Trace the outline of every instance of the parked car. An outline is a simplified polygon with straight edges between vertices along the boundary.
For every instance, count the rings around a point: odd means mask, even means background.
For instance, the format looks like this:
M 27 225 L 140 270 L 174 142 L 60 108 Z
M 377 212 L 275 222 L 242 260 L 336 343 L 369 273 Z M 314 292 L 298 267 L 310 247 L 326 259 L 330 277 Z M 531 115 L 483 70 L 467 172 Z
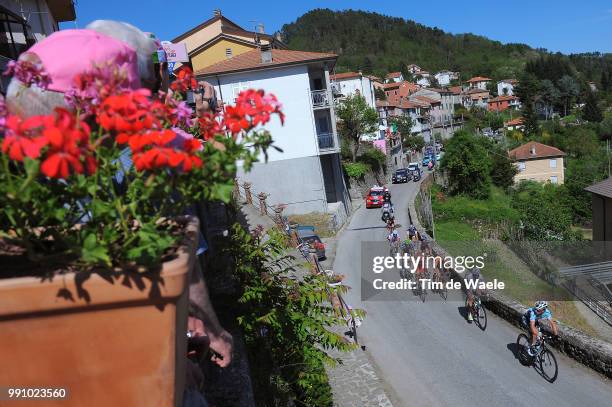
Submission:
M 436 154 L 436 162 L 439 162 L 441 160 L 442 156 L 442 155 L 443 154 L 440 153 Z
M 427 167 L 431 160 L 431 157 L 428 155 L 424 157 L 422 161 L 422 166 Z
M 408 170 L 412 172 L 413 171 L 416 169 L 419 169 L 419 164 L 416 162 L 410 162 L 408 166 Z
M 393 174 L 392 178 L 392 182 L 393 184 L 398 183 L 405 183 L 409 181 L 408 170 L 406 169 L 399 169 Z
M 384 188 L 380 187 L 371 188 L 366 198 L 366 208 L 375 208 L 373 207 L 380 208 L 383 204 L 383 200 Z
M 326 255 L 325 246 L 318 235 L 315 232 L 314 226 L 304 225 L 299 225 L 297 228 L 297 232 L 300 243 L 306 242 L 307 243 L 316 250 L 317 256 L 320 261 L 326 259 Z

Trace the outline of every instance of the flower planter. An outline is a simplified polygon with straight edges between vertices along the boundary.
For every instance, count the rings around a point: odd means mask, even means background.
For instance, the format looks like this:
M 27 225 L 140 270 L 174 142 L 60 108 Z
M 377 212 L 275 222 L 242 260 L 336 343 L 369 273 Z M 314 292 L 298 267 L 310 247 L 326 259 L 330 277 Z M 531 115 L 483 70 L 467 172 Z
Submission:
M 190 242 L 178 250 L 177 257 L 163 264 L 157 284 L 139 274 L 125 275 L 108 280 L 94 273 L 81 284 L 89 299 L 89 303 L 79 293 L 77 288 L 82 278 L 82 274 L 68 273 L 43 281 L 35 276 L 0 280 L 0 383 L 5 386 L 26 387 L 67 388 L 68 400 L 47 401 L 44 405 L 71 406 L 181 406 L 185 377 L 187 316 L 188 312 L 188 276 L 196 260 L 195 251 L 198 226 L 197 219 L 192 218 L 186 228 Z M 57 295 L 64 288 L 73 294 L 72 300 Z

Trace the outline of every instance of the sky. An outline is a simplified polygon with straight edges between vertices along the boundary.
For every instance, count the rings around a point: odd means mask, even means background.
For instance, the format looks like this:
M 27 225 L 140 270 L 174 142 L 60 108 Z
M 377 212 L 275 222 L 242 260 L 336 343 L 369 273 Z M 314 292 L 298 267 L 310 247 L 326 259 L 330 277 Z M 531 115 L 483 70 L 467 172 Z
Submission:
M 508 0 L 504 1 L 488 0 L 437 0 L 433 1 L 411 0 L 382 1 L 300 0 L 269 1 L 237 0 L 228 1 L 214 0 L 104 0 L 76 0 L 77 22 L 62 24 L 61 28 L 82 28 L 95 19 L 112 19 L 130 22 L 145 31 L 153 32 L 163 40 L 170 40 L 213 16 L 214 9 L 219 8 L 223 15 L 246 29 L 253 30 L 256 23 L 263 23 L 268 34 L 281 29 L 283 24 L 292 22 L 309 10 L 318 8 L 366 10 L 392 16 L 405 18 L 452 33 L 470 32 L 503 42 L 524 43 L 537 48 L 544 48 L 554 52 L 572 53 L 597 51 L 602 52 L 612 52 L 612 0 Z

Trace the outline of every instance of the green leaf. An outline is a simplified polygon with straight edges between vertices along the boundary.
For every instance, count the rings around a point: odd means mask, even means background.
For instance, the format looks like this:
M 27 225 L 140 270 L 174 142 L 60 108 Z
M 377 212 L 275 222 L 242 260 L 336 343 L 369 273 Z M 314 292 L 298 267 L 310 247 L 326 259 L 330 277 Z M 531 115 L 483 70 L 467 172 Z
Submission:
M 110 266 L 111 262 L 106 248 L 102 245 L 98 243 L 97 238 L 95 234 L 91 233 L 85 239 L 83 243 L 82 251 L 81 256 L 86 263 L 99 264 L 101 263 Z

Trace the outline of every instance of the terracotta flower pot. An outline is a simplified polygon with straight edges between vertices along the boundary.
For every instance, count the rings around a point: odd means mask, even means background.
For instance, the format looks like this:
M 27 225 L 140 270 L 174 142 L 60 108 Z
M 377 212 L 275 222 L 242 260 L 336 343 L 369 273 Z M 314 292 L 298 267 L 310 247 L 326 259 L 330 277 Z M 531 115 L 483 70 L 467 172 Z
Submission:
M 180 248 L 177 257 L 163 264 L 157 282 L 138 274 L 109 277 L 110 281 L 97 274 L 92 274 L 83 282 L 83 274 L 67 273 L 42 282 L 40 278 L 26 277 L 0 280 L 0 382 L 3 386 L 28 387 L 67 388 L 68 399 L 43 402 L 45 406 L 181 406 L 185 379 L 187 317 L 188 313 L 188 277 L 196 259 L 195 253 L 198 225 L 197 219 L 192 218 L 187 226 L 190 243 Z M 71 300 L 57 294 L 69 292 L 74 296 Z M 80 293 L 90 298 L 88 303 Z

